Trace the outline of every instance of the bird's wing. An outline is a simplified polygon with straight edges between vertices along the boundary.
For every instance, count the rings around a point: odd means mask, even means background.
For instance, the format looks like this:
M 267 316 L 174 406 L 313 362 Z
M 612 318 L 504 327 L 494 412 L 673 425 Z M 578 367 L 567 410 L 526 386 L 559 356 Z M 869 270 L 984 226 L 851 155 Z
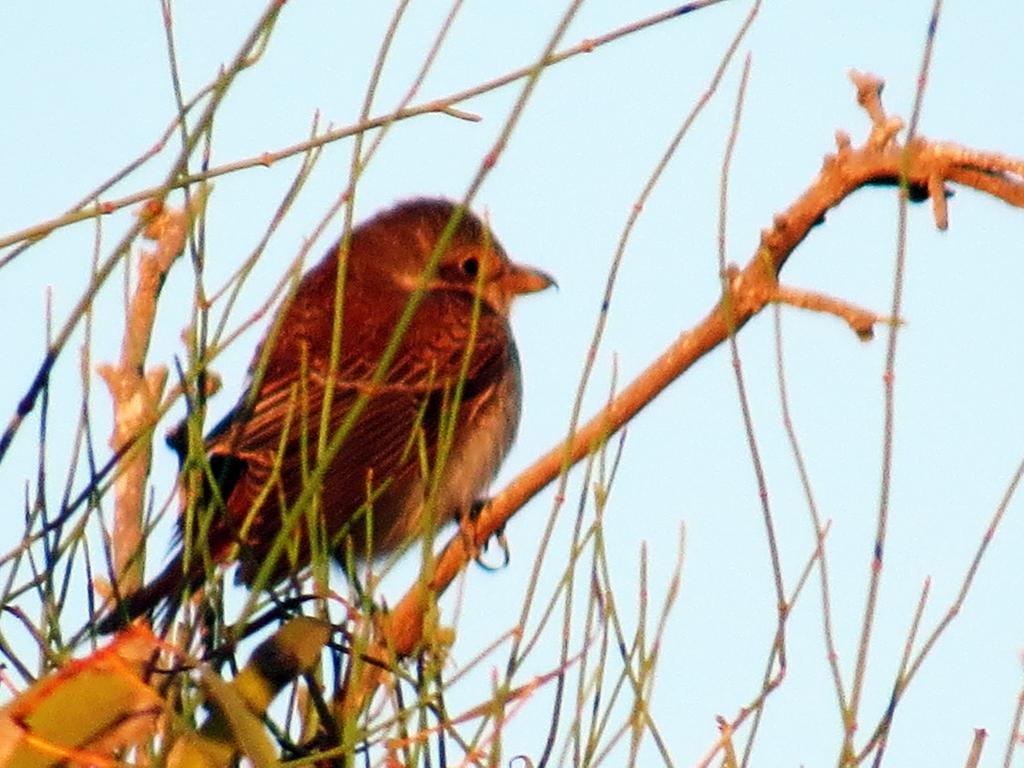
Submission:
M 328 407 L 326 444 L 341 439 L 340 447 L 322 478 L 322 506 L 329 512 L 351 517 L 373 493 L 431 472 L 461 373 L 461 404 L 491 386 L 504 373 L 511 340 L 505 319 L 485 309 L 479 312 L 472 355 L 465 362 L 465 349 L 473 333 L 465 321 L 446 323 L 449 312 L 468 312 L 468 296 L 428 295 L 423 308 L 406 333 L 393 366 L 382 384 L 372 385 L 365 356 L 350 351 L 365 340 L 353 332 L 347 346 L 343 332 L 342 352 Z M 244 462 L 245 468 L 231 488 L 222 488 L 235 534 L 251 542 L 280 528 L 279 510 L 295 502 L 315 466 L 327 378 L 317 369 L 281 365 L 276 347 L 267 358 L 267 374 L 251 407 L 243 403 L 209 436 L 207 444 L 211 457 Z M 448 329 L 446 338 L 420 318 L 438 319 Z M 354 407 L 362 409 L 343 437 L 338 437 Z M 315 359 L 322 349 L 310 341 L 307 359 Z M 462 421 L 467 408 L 461 405 L 455 427 Z

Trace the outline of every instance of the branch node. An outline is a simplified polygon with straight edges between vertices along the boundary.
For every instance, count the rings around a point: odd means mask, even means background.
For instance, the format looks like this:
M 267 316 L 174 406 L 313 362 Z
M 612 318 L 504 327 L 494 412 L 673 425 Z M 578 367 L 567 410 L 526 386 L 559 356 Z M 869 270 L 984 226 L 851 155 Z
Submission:
M 937 171 L 929 175 L 927 184 L 929 197 L 931 198 L 934 218 L 937 228 L 942 231 L 946 230 L 948 226 L 948 218 L 947 191 L 945 187 L 943 176 Z
M 442 113 L 459 119 L 471 122 L 480 122 L 483 118 L 478 114 L 463 110 L 448 105 L 442 107 L 438 110 Z
M 847 132 L 841 129 L 837 129 L 835 133 L 835 140 L 838 151 L 840 155 L 847 153 L 851 150 L 851 137 Z M 827 160 L 832 157 L 833 156 L 827 156 Z
M 863 73 L 856 70 L 851 70 L 849 76 L 857 90 L 857 102 L 865 109 L 872 123 L 872 129 L 867 143 L 870 149 L 881 150 L 888 148 L 904 125 L 900 117 L 887 117 L 881 99 L 881 94 L 884 87 L 884 81 L 880 78 L 869 73 Z
M 890 117 L 879 123 L 875 123 L 868 140 L 869 147 L 880 151 L 888 148 L 895 142 L 895 138 L 904 126 L 903 120 L 898 117 Z
M 845 321 L 861 341 L 870 341 L 874 336 L 874 324 L 879 323 L 890 323 L 891 319 L 827 294 L 799 289 L 779 284 L 773 296 L 773 301 L 804 309 L 831 314 Z
M 884 87 L 884 80 L 877 76 L 870 73 L 865 73 L 851 68 L 849 75 L 850 79 L 857 90 L 857 101 L 867 112 L 873 124 L 878 125 L 884 123 L 886 118 L 884 109 L 881 103 L 881 94 Z

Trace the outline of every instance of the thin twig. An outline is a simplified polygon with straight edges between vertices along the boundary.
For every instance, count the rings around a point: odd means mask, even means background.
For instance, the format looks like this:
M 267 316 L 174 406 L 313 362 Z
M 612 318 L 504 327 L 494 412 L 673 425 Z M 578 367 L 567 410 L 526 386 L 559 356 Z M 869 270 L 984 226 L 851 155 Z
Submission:
M 889 326 L 883 375 L 884 415 L 878 512 L 866 601 L 864 610 L 848 709 L 844 714 L 846 733 L 843 748 L 843 755 L 853 754 L 853 736 L 857 729 L 862 691 L 864 686 L 868 655 L 874 624 L 884 562 L 892 483 L 895 419 L 895 366 L 900 327 L 897 322 Z M 900 153 L 897 180 L 901 193 L 897 197 L 898 226 L 890 317 L 898 319 L 901 315 L 906 257 L 907 219 L 910 188 L 914 185 L 914 178 L 908 171 L 912 164 L 918 124 L 930 65 L 934 39 L 943 0 L 935 0 L 926 38 L 913 111 L 905 145 Z M 890 145 L 899 121 L 887 120 L 880 102 L 882 83 L 880 79 L 854 73 L 853 78 L 858 90 L 859 101 L 867 109 L 872 120 L 873 130 L 869 141 L 883 145 Z M 917 182 L 917 187 L 934 190 L 937 171 Z
M 777 303 L 773 312 L 776 358 L 776 367 L 783 424 L 801 482 L 815 536 L 819 544 L 818 560 L 821 588 L 823 630 L 827 662 L 830 669 L 840 711 L 846 711 L 847 707 L 845 688 L 843 683 L 832 620 L 831 593 L 824 539 L 825 524 L 821 521 L 808 470 L 792 418 L 784 365 L 781 309 Z
M 85 203 L 66 214 L 0 237 L 0 248 L 24 241 L 36 242 L 61 227 L 80 221 L 108 214 L 120 209 L 164 194 L 169 191 L 244 169 L 263 167 L 314 148 L 399 121 L 425 114 L 438 113 L 465 119 L 476 118 L 453 109 L 453 105 L 533 76 L 537 65 L 529 64 L 492 80 L 416 106 L 406 108 L 397 113 L 388 113 L 347 127 L 330 130 L 319 136 L 276 151 L 206 169 L 201 172 L 183 175 L 171 183 L 144 189 L 118 199 L 110 200 L 85 208 Z M 623 26 L 597 37 L 587 39 L 569 49 L 548 55 L 541 64 L 545 69 L 579 55 L 589 53 L 609 43 L 667 21 L 725 1 L 721 0 L 695 0 Z M 216 94 L 224 89 L 230 70 L 204 89 Z M 252 62 L 248 56 L 234 64 L 241 67 L 251 66 Z M 259 31 L 269 21 L 265 15 L 256 26 Z M 0 268 L 8 263 L 10 258 L 0 261 Z M 279 7 L 281 3 L 271 2 L 271 9 Z M 178 126 L 176 119 L 167 136 Z M 98 194 L 93 194 L 85 200 L 93 201 Z M 124 172 L 117 176 L 119 180 L 128 174 Z M 146 155 L 146 159 L 156 154 L 152 151 Z M 142 164 L 135 162 L 131 170 Z

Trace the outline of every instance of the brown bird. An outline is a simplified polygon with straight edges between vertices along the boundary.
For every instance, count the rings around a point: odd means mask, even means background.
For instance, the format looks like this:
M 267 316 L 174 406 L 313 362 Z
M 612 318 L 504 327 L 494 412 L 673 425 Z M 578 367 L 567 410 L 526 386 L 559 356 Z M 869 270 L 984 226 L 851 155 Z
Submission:
M 424 532 L 468 511 L 491 482 L 515 437 L 521 410 L 521 368 L 507 316 L 515 296 L 540 291 L 554 282 L 545 273 L 511 263 L 501 245 L 479 218 L 465 210 L 455 227 L 382 379 L 374 383 L 374 374 L 457 206 L 440 199 L 415 199 L 386 210 L 353 230 L 347 251 L 338 334 L 333 334 L 338 267 L 345 253 L 339 242 L 302 278 L 290 299 L 283 305 L 250 366 L 251 385 L 238 404 L 207 437 L 205 444 L 217 493 L 208 482 L 195 515 L 190 561 L 185 563 L 183 547 L 155 580 L 122 600 L 96 627 L 101 633 L 116 630 L 134 618 L 159 607 L 168 619 L 176 612 L 185 593 L 198 588 L 206 578 L 205 562 L 239 561 L 239 580 L 251 586 L 278 536 L 288 536 L 290 545 L 269 571 L 268 585 L 274 585 L 311 561 L 309 530 L 315 530 L 338 563 L 383 555 L 402 548 Z M 324 444 L 341 443 L 335 455 L 328 455 L 320 483 L 307 491 L 317 460 L 327 382 L 331 383 Z M 296 503 L 313 495 L 319 500 L 298 510 Z M 340 342 L 331 374 L 332 340 Z

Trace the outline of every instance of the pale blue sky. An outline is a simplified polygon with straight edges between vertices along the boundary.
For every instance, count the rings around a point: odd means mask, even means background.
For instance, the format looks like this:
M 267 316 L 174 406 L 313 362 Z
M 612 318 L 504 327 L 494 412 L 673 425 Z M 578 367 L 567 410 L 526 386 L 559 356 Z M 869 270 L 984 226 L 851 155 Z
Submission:
M 839 128 L 861 141 L 868 127 L 845 74 L 853 66 L 887 78 L 887 109 L 909 117 L 931 3 L 787 1 L 767 2 L 722 84 L 654 192 L 627 251 L 586 408 L 591 413 L 606 397 L 614 362 L 620 384 L 630 379 L 716 301 L 718 177 L 743 59 L 750 52 L 752 70 L 730 187 L 728 259 L 748 261 L 762 229 L 808 185 Z M 884 708 L 924 578 L 933 577 L 924 632 L 942 617 L 1024 450 L 1022 325 L 1018 317 L 1024 213 L 963 190 L 950 200 L 950 230 L 936 233 L 927 205 L 911 208 L 904 326 L 897 365 L 897 428 L 890 538 L 862 721 L 867 732 Z M 522 301 L 513 318 L 527 379 L 521 435 L 495 489 L 563 435 L 611 256 L 633 202 L 673 133 L 707 83 L 750 4 L 728 1 L 578 57 L 545 73 L 504 156 L 476 198 L 512 257 L 554 273 L 561 289 Z M 660 596 L 672 569 L 680 523 L 688 529 L 682 593 L 668 625 L 653 710 L 677 765 L 694 764 L 716 739 L 715 714 L 731 717 L 755 695 L 774 629 L 775 607 L 761 515 L 726 348 L 696 366 L 630 426 L 623 463 L 604 518 L 624 621 L 634 618 L 638 548 L 648 545 L 652 593 Z M 7 108 L 0 124 L 0 171 L 7 190 L 0 211 L 0 236 L 56 214 L 153 143 L 175 114 L 158 3 L 68 4 L 63 11 L 15 0 L 0 5 L 0 86 Z M 782 313 L 793 411 L 822 515 L 833 521 L 828 546 L 838 649 L 847 686 L 852 675 L 879 498 L 884 337 L 865 345 L 833 319 L 790 310 Z M 1024 519 L 1015 500 L 984 562 L 963 613 L 937 646 L 898 712 L 888 755 L 890 765 L 960 765 L 976 726 L 990 730 L 984 764 L 1000 764 L 1021 676 Z M 391 4 L 291 0 L 283 11 L 264 61 L 237 81 L 217 118 L 212 164 L 247 158 L 303 140 L 316 110 L 324 123 L 354 123 Z M 1020 95 L 1024 6 L 999 1 L 945 4 L 920 129 L 925 136 L 1021 156 L 1024 112 Z M 483 117 L 479 124 L 431 115 L 394 126 L 358 188 L 357 220 L 402 197 L 439 194 L 460 197 L 520 91 L 518 83 L 459 106 Z M 95 231 L 85 223 L 56 233 L 0 271 L 7 368 L 0 377 L 0 420 L 6 423 L 43 353 L 45 289 L 52 287 L 55 323 L 63 323 L 85 284 Z M 790 259 L 782 280 L 888 312 L 896 238 L 896 204 L 892 190 L 866 190 L 841 205 Z M 824 655 L 818 582 L 814 577 L 791 617 L 788 678 L 772 698 L 753 758 L 757 765 L 830 765 L 840 744 L 838 714 Z M 527 64 L 539 53 L 563 8 L 551 2 L 500 3 L 468 2 L 421 94 L 436 99 Z M 770 314 L 744 328 L 740 343 L 789 588 L 814 545 L 811 526 L 780 419 Z M 298 165 L 294 159 L 216 179 L 206 229 L 209 283 L 218 286 L 252 250 Z M 509 525 L 513 563 L 501 573 L 469 572 L 453 660 L 466 663 L 514 621 L 552 498 L 548 492 Z M 207 83 L 235 51 L 260 11 L 257 4 L 179 2 L 173 12 L 185 94 Z M 330 145 L 246 288 L 237 323 L 266 295 L 346 181 L 352 143 Z M 404 91 L 447 8 L 443 2 L 413 1 L 384 74 L 374 114 L 388 110 Z M 52 398 L 52 498 L 56 504 L 66 470 L 66 435 L 76 419 L 79 334 L 58 364 Z M 0 553 L 17 542 L 26 486 L 35 482 L 37 423 L 29 420 L 0 469 L 9 522 L 0 533 Z M 183 261 L 167 281 L 151 362 L 173 364 L 190 297 L 191 271 Z M 570 45 L 666 8 L 657 2 L 587 1 L 565 40 Z M 542 689 L 505 730 L 507 754 L 540 754 L 551 690 Z M 117 357 L 120 279 L 113 279 L 95 304 L 94 363 Z M 214 418 L 231 407 L 260 329 L 244 336 L 215 366 L 226 384 L 212 405 Z M 542 586 L 549 591 L 564 563 L 580 480 L 575 474 Z M 176 145 L 116 188 L 116 196 L 159 182 Z M 97 450 L 105 451 L 107 395 L 92 377 Z M 161 448 L 152 478 L 161 502 L 173 485 L 174 463 Z M 505 667 L 497 653 L 464 689 L 467 706 L 489 691 L 488 666 Z M 105 250 L 118 241 L 129 221 L 123 213 L 102 220 Z M 557 657 L 541 653 L 520 679 L 549 670 Z M 390 582 L 395 600 L 412 572 L 411 561 Z M 159 544 L 150 553 L 151 569 L 163 560 Z

